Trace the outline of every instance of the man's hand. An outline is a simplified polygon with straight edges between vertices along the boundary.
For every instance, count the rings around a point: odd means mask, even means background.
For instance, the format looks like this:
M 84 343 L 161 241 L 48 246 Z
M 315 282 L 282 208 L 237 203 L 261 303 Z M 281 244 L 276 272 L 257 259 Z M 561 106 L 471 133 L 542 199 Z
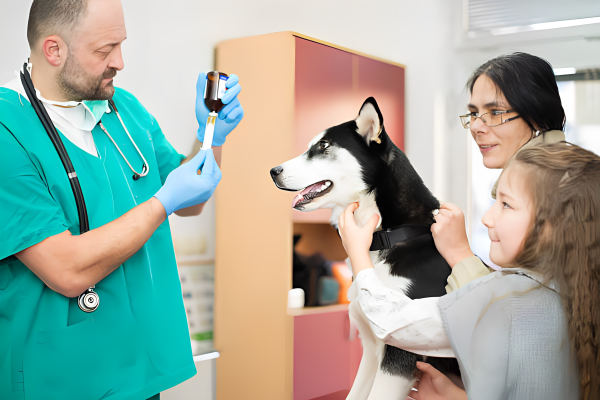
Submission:
M 342 213 L 339 218 L 338 226 L 340 235 L 342 239 L 343 245 L 350 259 L 354 276 L 364 269 L 373 268 L 369 255 L 369 251 L 372 241 L 373 233 L 377 226 L 379 219 L 379 215 L 374 214 L 364 227 L 359 227 L 356 223 L 354 213 L 359 206 L 359 203 L 351 203 Z
M 422 376 L 415 386 L 416 391 L 412 391 L 408 399 L 421 400 L 467 400 L 466 392 L 457 386 L 447 377 L 429 364 L 421 362 L 417 362 L 417 368 L 422 372 Z
M 221 100 L 225 106 L 218 112 L 218 119 L 216 122 L 212 146 L 217 147 L 223 145 L 228 134 L 239 124 L 243 117 L 244 111 L 237 97 L 241 90 L 239 83 L 239 78 L 235 75 L 231 75 L 226 83 L 227 90 Z M 204 102 L 204 94 L 206 83 L 206 74 L 200 72 L 197 83 L 196 116 L 199 126 L 197 137 L 200 142 L 203 142 L 207 119 L 210 112 Z
M 222 176 L 221 172 L 214 158 L 212 150 L 200 150 L 196 156 L 188 162 L 180 166 L 171 172 L 162 188 L 156 193 L 155 197 L 161 202 L 165 209 L 167 216 L 176 211 L 206 202 L 211 197 L 219 182 Z M 201 174 L 197 174 L 200 169 L 202 170 Z
M 440 207 L 439 213 L 434 217 L 435 223 L 431 225 L 431 230 L 435 243 L 437 249 L 452 268 L 461 261 L 474 255 L 470 248 L 466 233 L 464 213 L 458 207 L 450 203 L 443 203 Z

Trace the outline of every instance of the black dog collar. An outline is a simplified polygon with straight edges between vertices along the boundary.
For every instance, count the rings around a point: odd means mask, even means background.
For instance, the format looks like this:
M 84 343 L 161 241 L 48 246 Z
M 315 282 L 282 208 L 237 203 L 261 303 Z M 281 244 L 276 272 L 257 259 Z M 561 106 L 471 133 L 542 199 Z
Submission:
M 391 249 L 394 244 L 407 241 L 423 235 L 431 233 L 430 226 L 426 225 L 406 225 L 395 229 L 392 229 L 377 231 L 373 233 L 373 240 L 369 251 L 375 251 L 387 249 Z

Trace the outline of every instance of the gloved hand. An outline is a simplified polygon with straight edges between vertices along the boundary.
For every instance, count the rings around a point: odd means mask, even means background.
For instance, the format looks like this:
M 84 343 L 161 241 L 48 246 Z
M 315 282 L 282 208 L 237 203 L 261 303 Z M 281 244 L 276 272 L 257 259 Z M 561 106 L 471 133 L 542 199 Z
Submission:
M 154 196 L 161 202 L 165 209 L 168 216 L 174 212 L 184 208 L 206 202 L 212 195 L 221 179 L 222 174 L 215 160 L 212 150 L 202 150 L 191 160 L 172 171 L 168 176 L 163 186 Z M 196 174 L 199 169 L 202 171 L 200 175 Z
M 219 111 L 218 118 L 216 122 L 212 146 L 215 147 L 223 145 L 227 136 L 239 123 L 242 120 L 244 113 L 243 109 L 237 97 L 241 90 L 238 76 L 231 74 L 226 83 L 227 90 L 221 99 L 225 106 Z M 206 106 L 204 102 L 204 93 L 207 79 L 205 73 L 200 73 L 197 82 L 196 115 L 199 125 L 197 136 L 198 140 L 203 142 L 207 119 L 210 111 Z

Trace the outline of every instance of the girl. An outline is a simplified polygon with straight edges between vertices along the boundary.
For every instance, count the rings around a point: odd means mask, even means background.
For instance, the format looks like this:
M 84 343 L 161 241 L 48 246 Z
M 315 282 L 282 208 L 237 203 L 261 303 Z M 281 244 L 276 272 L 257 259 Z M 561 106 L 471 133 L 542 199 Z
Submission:
M 577 146 L 561 143 L 524 148 L 510 161 L 499 179 L 495 203 L 483 218 L 491 240 L 490 258 L 503 269 L 472 281 L 438 300 L 438 331 L 433 337 L 441 344 L 444 336 L 458 359 L 466 392 L 457 387 L 426 364 L 419 362 L 419 368 L 426 372 L 427 384 L 420 383 L 416 399 L 492 399 L 553 399 L 580 398 L 586 400 L 600 398 L 600 188 L 600 157 Z M 365 227 L 357 227 L 353 214 L 358 205 L 352 203 L 339 218 L 340 234 L 351 261 L 360 293 L 358 299 L 376 332 L 384 331 L 383 337 L 391 337 L 390 332 L 404 329 L 401 323 L 390 325 L 408 304 L 414 311 L 420 302 L 428 306 L 432 299 L 410 300 L 398 292 L 393 293 L 377 280 L 368 253 L 377 216 Z M 382 318 L 382 310 L 372 311 L 369 306 L 372 296 L 388 304 L 389 313 Z M 406 345 L 412 349 L 415 344 L 405 332 Z M 428 324 L 437 324 L 433 317 Z

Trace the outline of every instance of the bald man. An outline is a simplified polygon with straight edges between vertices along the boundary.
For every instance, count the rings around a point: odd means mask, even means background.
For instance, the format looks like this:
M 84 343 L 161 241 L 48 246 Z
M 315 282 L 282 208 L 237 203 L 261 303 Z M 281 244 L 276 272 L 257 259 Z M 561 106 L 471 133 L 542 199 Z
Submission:
M 203 100 L 206 75 L 198 77 L 196 113 L 200 125 L 194 158 L 186 159 L 167 142 L 156 120 L 131 93 L 114 87 L 113 79 L 124 67 L 120 46 L 127 37 L 122 8 L 119 0 L 33 0 L 27 32 L 31 53 L 18 78 L 0 87 L 0 305 L 0 400 L 46 399 L 158 399 L 159 393 L 195 375 L 195 368 L 167 216 L 174 212 L 181 216 L 198 215 L 222 178 L 217 164 L 225 138 L 243 118 L 243 110 L 237 98 L 240 89 L 236 76 L 230 77 L 214 134 L 214 150 L 199 150 L 208 113 Z M 68 176 L 51 138 L 53 133 L 63 145 L 76 172 Z M 87 212 L 80 216 L 70 180 L 77 176 Z M 39 103 L 50 117 L 52 129 L 46 130 L 31 103 Z M 25 91 L 29 76 L 36 92 Z M 85 214 L 89 222 L 89 232 L 84 227 Z

